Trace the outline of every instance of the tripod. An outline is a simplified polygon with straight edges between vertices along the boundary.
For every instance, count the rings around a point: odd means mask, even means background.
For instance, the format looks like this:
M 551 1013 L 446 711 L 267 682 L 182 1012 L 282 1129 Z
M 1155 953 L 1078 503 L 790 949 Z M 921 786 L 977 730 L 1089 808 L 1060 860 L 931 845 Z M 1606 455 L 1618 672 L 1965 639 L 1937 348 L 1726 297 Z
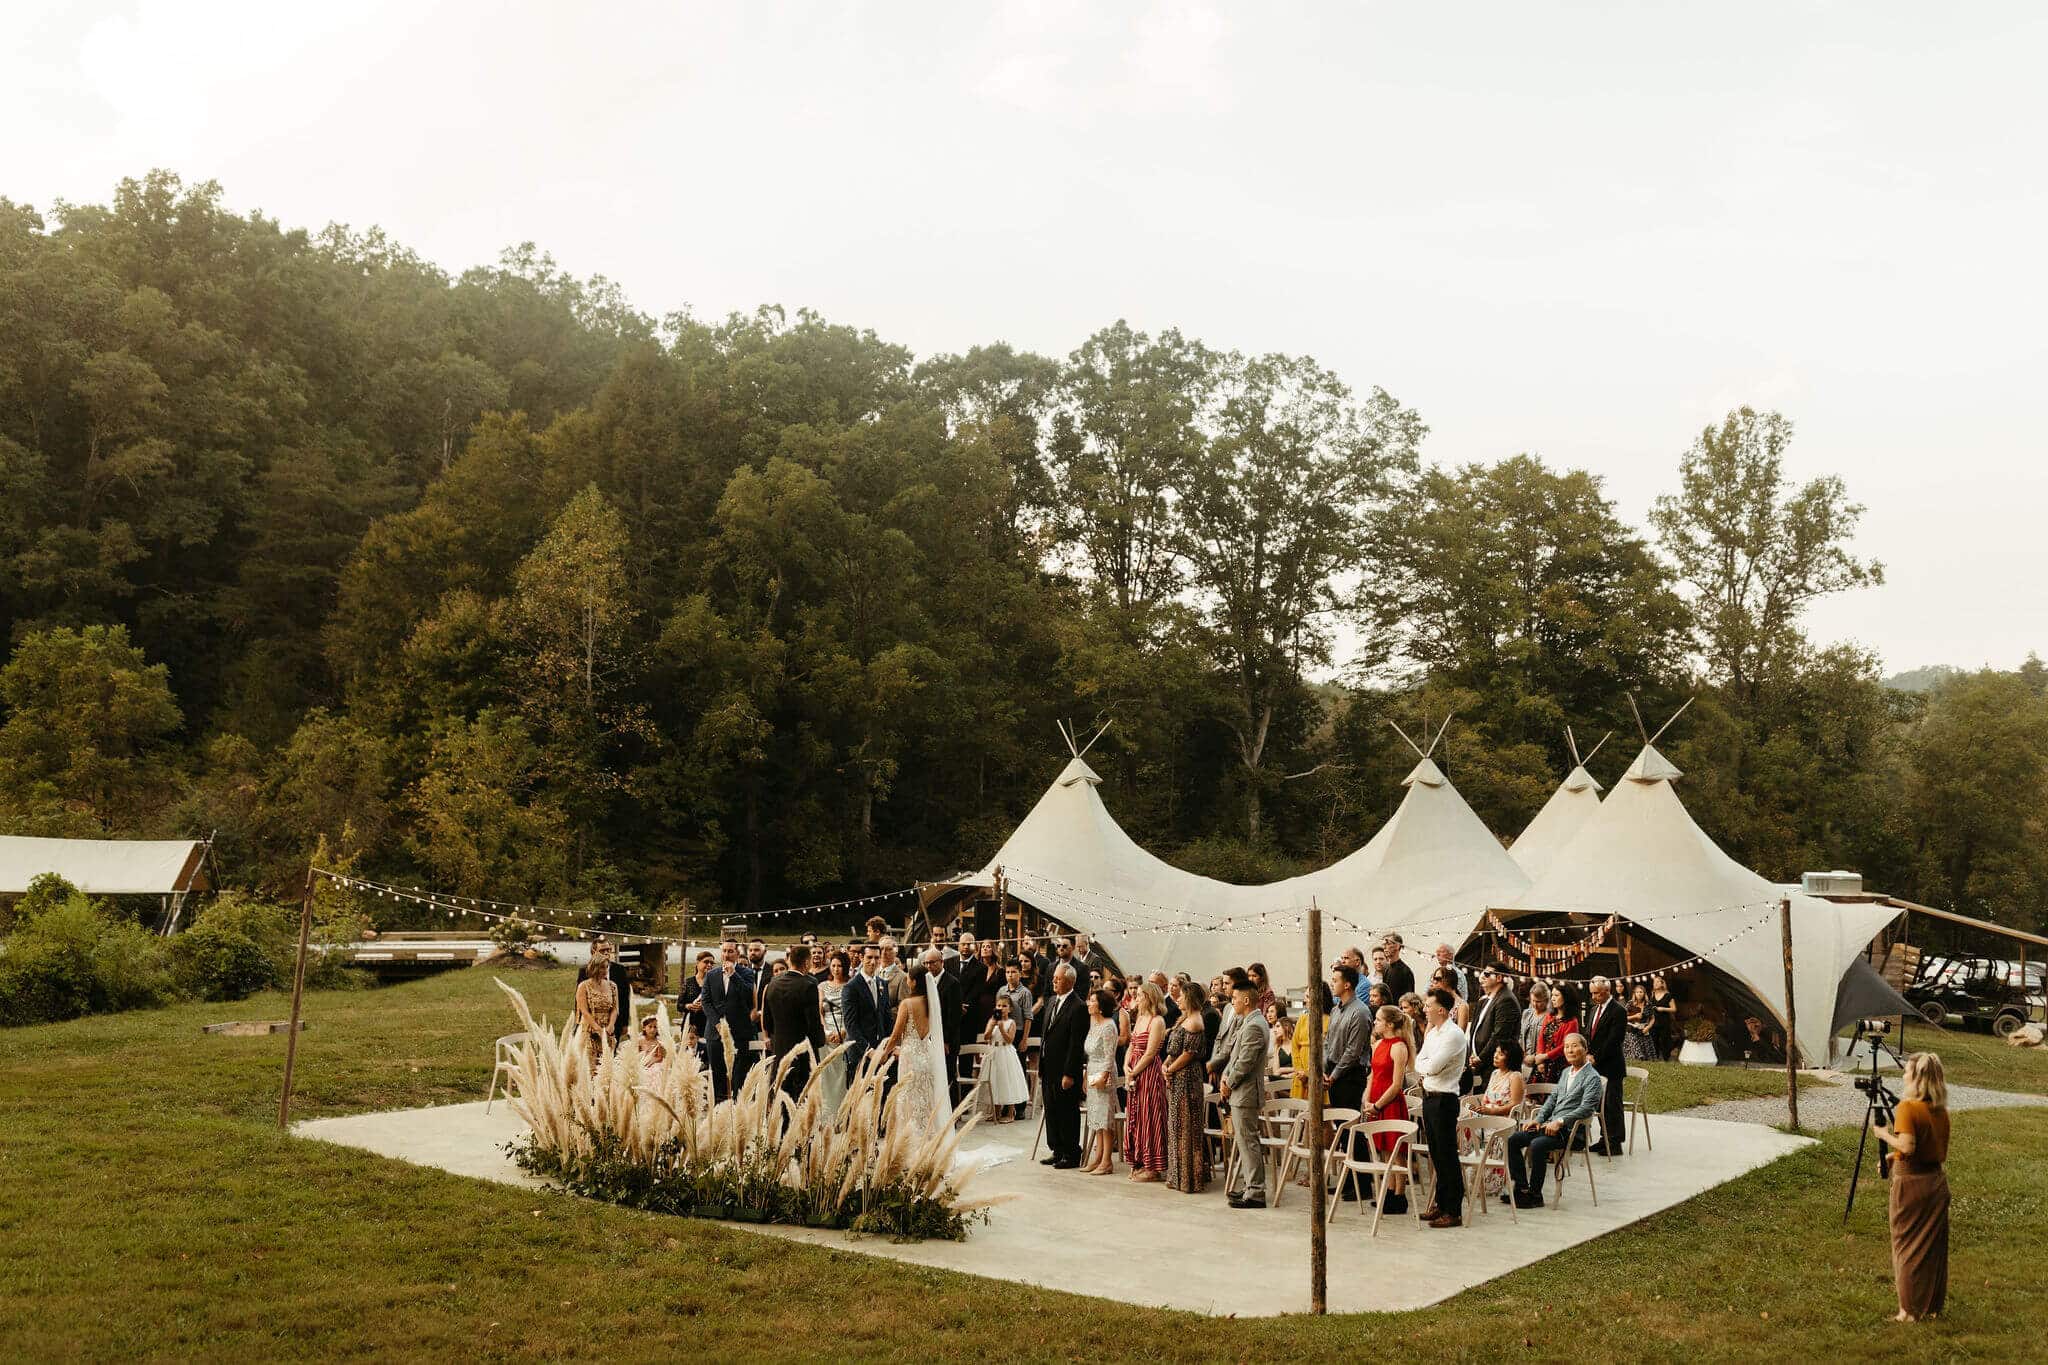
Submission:
M 1867 1043 L 1869 1048 L 1869 1073 L 1854 1079 L 1855 1087 L 1866 1092 L 1867 1106 L 1843 1217 L 1845 1225 L 1852 1211 L 1865 1154 L 1873 1124 L 1890 1125 L 1898 1100 L 1879 1075 L 1880 1056 L 1889 1056 L 1895 1062 L 1901 1062 L 1900 1056 L 1882 1041 L 1882 1030 L 1866 1027 L 1858 1032 L 1856 1041 Z M 1880 1144 L 1879 1163 L 1879 1179 L 1888 1179 L 1891 1162 L 1891 1149 Z

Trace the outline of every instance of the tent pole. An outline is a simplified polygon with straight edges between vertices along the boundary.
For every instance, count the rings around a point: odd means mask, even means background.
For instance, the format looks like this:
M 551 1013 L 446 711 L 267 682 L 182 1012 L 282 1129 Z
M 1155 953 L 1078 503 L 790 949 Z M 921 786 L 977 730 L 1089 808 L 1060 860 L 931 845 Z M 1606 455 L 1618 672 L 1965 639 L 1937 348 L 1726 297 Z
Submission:
M 1788 895 L 1781 900 L 1782 943 L 1786 1004 L 1786 1045 L 1785 1049 L 1787 1096 L 1791 1127 L 1796 1132 L 1800 1128 L 1797 1083 L 1798 1059 L 1798 1045 L 1796 1031 L 1796 1007 L 1794 991 L 1794 957 L 1790 899 Z
M 1308 1064 L 1306 1095 L 1309 1157 L 1311 1312 L 1319 1315 L 1327 1313 L 1326 1212 L 1326 1181 L 1324 1171 L 1323 1009 L 1318 985 L 1321 979 L 1322 924 L 1320 910 L 1313 898 L 1308 917 L 1308 982 L 1305 998 L 1308 1023 L 1308 1057 L 1294 1059 L 1298 1073 L 1304 1059 Z
M 278 1116 L 278 1125 L 281 1132 L 287 1130 L 294 1075 L 296 1049 L 299 1032 L 315 879 L 314 871 L 309 867 L 304 883 L 285 1066 Z

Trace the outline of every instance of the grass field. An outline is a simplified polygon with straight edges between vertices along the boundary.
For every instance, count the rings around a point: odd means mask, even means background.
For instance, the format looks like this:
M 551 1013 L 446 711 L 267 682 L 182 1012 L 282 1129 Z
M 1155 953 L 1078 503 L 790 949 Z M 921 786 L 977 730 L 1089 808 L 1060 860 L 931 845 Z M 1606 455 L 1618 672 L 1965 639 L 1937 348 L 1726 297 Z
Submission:
M 1007 1285 L 479 1182 L 275 1133 L 283 1039 L 216 1039 L 197 1030 L 212 1019 L 282 1017 L 277 996 L 224 1006 L 188 1006 L 0 1033 L 0 1359 L 389 1357 L 431 1353 L 484 1358 L 1015 1358 L 1303 1359 L 1393 1354 L 1427 1360 L 1585 1357 L 1588 1329 L 1633 1356 L 1736 1359 L 1794 1356 L 2037 1359 L 2048 1268 L 2038 1249 L 2048 1205 L 2048 1110 L 1958 1113 L 1950 1172 L 1956 1192 L 1951 1312 L 1943 1321 L 1907 1330 L 1883 1322 L 1892 1305 L 1881 1185 L 1869 1183 L 1846 1230 L 1840 1218 L 1855 1129 L 1624 1231 L 1560 1254 L 1421 1313 L 1224 1322 Z M 380 991 L 311 996 L 301 1052 L 299 1117 L 481 1098 L 492 1037 L 514 1026 L 487 971 L 464 971 Z M 1150 1247 L 1142 1227 L 1091 1225 L 1077 1197 L 1074 1235 L 1128 1239 L 1134 1266 L 1226 1250 Z M 572 978 L 558 971 L 517 974 L 535 1005 L 558 1015 Z M 1748 1087 L 1760 1073 L 1695 1072 L 1687 1084 Z M 1478 1234 L 1542 1237 L 1540 1215 Z

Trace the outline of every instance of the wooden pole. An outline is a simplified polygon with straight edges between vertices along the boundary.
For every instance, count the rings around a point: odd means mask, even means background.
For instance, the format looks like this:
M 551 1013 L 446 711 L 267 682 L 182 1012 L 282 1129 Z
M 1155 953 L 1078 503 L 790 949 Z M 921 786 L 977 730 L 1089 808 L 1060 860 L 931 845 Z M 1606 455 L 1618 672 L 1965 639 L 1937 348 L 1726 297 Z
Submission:
M 296 1050 L 299 1034 L 315 880 L 314 871 L 309 867 L 305 880 L 302 902 L 283 1084 L 278 1114 L 278 1125 L 281 1132 L 287 1130 L 294 1075 Z
M 1782 945 L 1786 1003 L 1786 1043 L 1785 1050 L 1787 1095 L 1791 1127 L 1796 1132 L 1800 1127 L 1797 1084 L 1798 1048 L 1796 1029 L 1796 1004 L 1794 988 L 1794 965 L 1791 908 L 1789 896 L 1781 900 Z
M 1308 1022 L 1308 1058 L 1295 1060 L 1297 1073 L 1305 1059 L 1308 1065 L 1306 1090 L 1310 1188 L 1311 1312 L 1319 1315 L 1327 1313 L 1326 1221 L 1324 1163 L 1324 1017 L 1319 986 L 1321 978 L 1322 929 L 1320 911 L 1313 901 L 1309 911 L 1307 946 L 1308 972 L 1305 1004 Z

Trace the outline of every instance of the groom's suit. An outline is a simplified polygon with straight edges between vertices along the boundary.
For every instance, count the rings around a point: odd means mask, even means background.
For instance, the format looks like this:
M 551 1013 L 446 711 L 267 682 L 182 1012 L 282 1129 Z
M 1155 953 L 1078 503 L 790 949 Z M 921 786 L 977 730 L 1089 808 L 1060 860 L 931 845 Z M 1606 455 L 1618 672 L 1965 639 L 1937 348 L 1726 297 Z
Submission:
M 704 1035 L 710 1056 L 715 1098 L 722 1101 L 744 1083 L 755 1059 L 749 1046 L 757 1034 L 750 1013 L 753 1006 L 755 978 L 750 968 L 741 963 L 735 967 L 729 982 L 724 966 L 717 967 L 707 976 L 701 997 L 703 1004 Z M 722 1021 L 731 1033 L 735 1056 L 729 1084 L 723 1042 L 717 1030 Z
M 841 1003 L 846 1041 L 850 1044 L 846 1056 L 848 1076 L 856 1076 L 868 1052 L 878 1048 L 886 1034 L 882 997 L 887 988 L 881 981 L 867 979 L 856 973 L 842 989 Z

